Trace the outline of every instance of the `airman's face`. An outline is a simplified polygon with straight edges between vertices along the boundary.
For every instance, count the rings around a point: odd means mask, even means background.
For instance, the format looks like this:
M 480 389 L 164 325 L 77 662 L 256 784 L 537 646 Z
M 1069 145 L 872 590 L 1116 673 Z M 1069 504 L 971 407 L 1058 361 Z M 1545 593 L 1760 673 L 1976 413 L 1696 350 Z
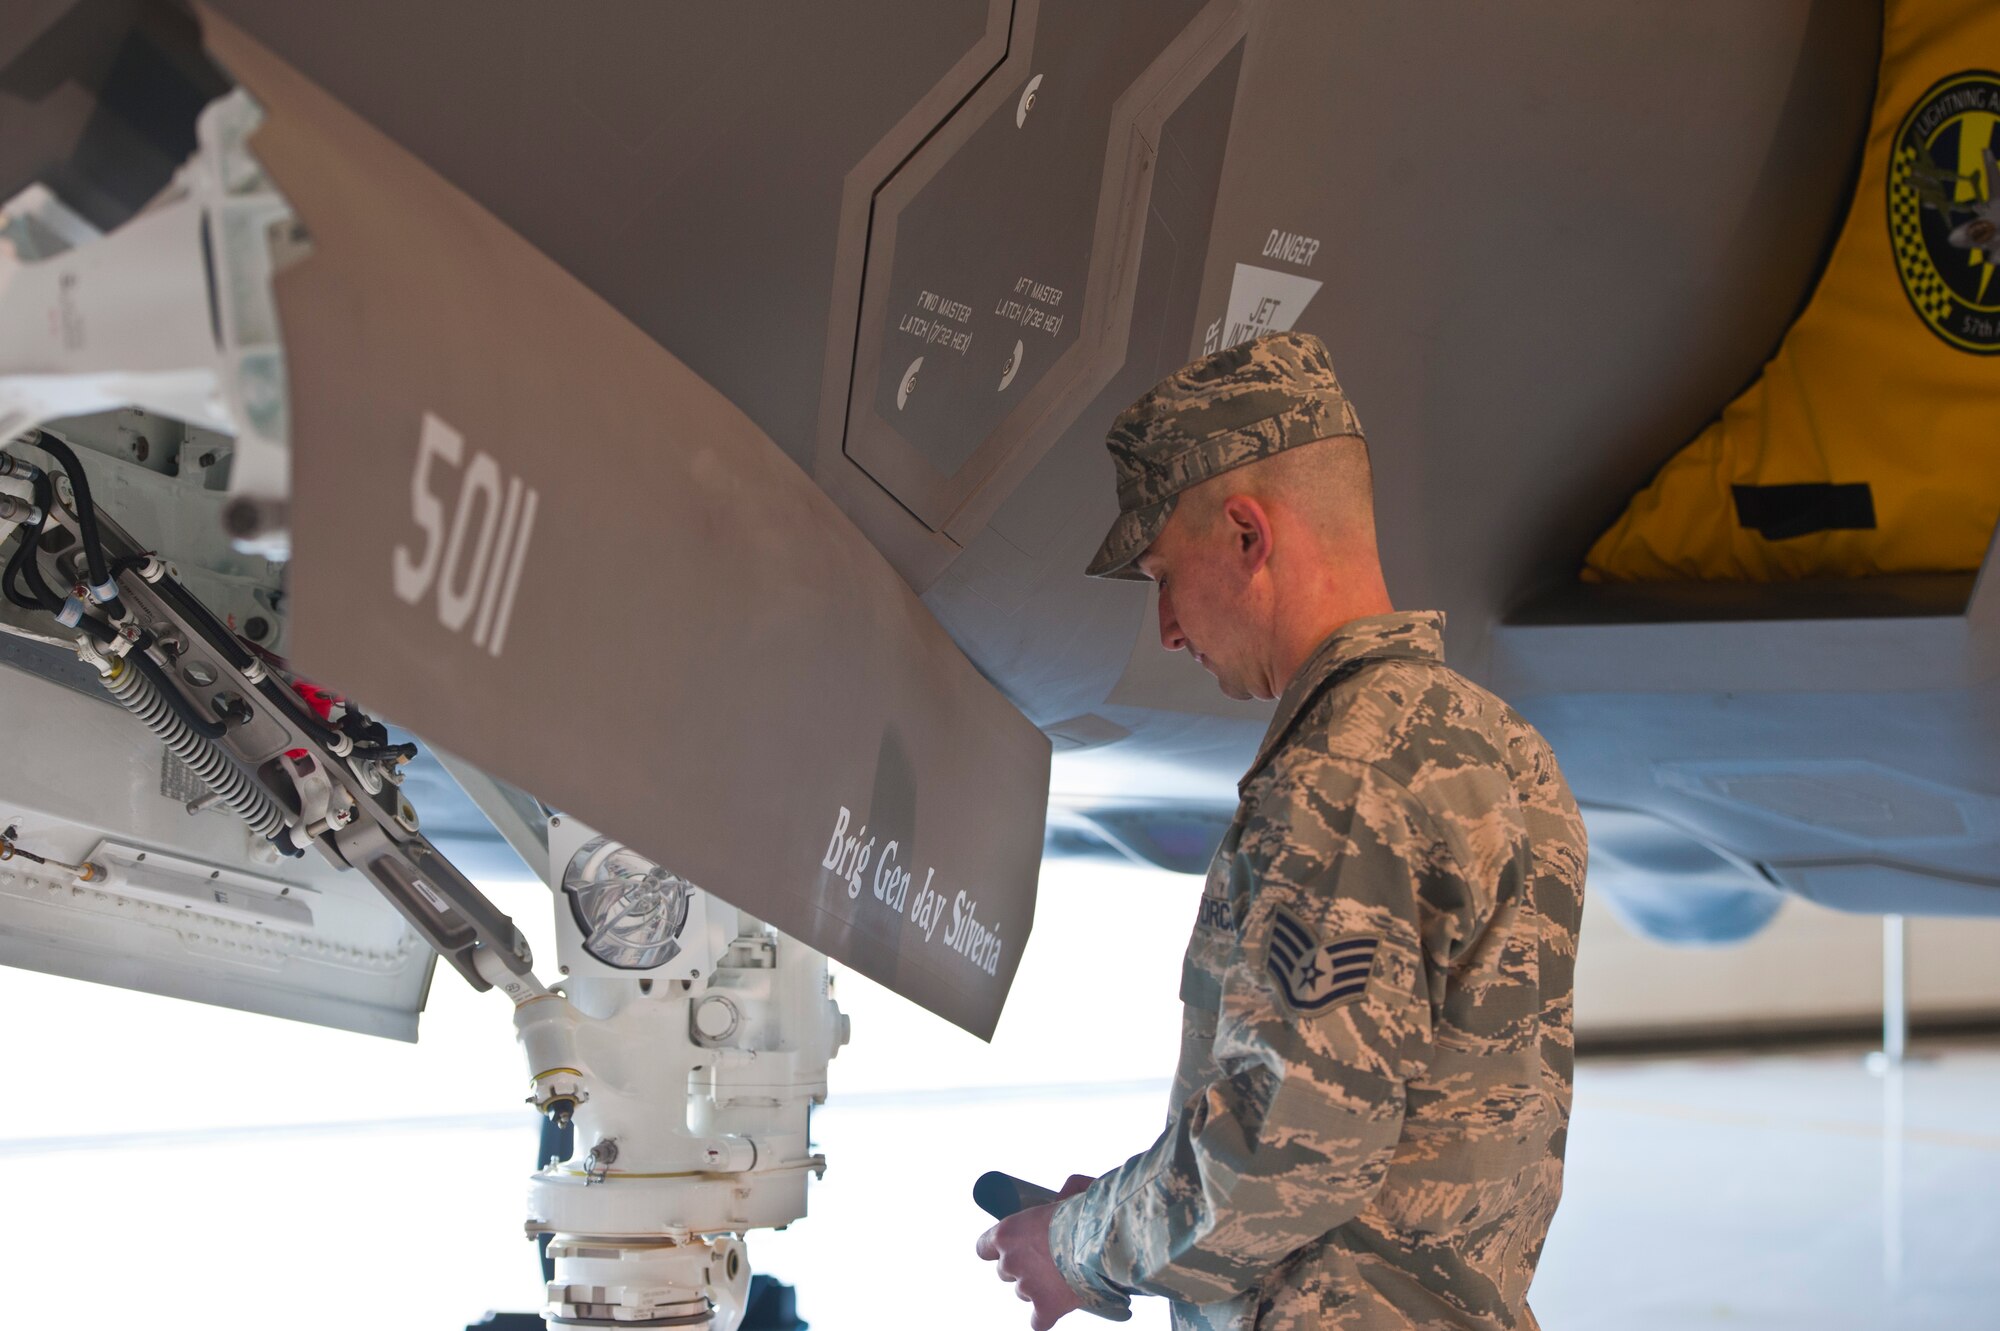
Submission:
M 1135 562 L 1158 586 L 1159 631 L 1162 647 L 1169 651 L 1186 650 L 1216 678 L 1224 695 L 1236 699 L 1251 699 L 1251 636 L 1242 615 L 1241 587 L 1233 585 L 1233 568 L 1226 556 L 1226 534 L 1213 522 L 1205 529 L 1184 505 L 1177 507 L 1155 541 Z

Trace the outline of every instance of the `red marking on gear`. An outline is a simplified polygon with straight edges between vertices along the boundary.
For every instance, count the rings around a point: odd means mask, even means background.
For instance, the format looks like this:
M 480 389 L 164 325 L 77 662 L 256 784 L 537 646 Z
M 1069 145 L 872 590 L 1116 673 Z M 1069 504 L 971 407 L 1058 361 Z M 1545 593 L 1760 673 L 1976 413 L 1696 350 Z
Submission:
M 322 722 L 330 722 L 333 709 L 346 703 L 343 696 L 304 680 L 294 680 L 292 687 L 311 708 Z

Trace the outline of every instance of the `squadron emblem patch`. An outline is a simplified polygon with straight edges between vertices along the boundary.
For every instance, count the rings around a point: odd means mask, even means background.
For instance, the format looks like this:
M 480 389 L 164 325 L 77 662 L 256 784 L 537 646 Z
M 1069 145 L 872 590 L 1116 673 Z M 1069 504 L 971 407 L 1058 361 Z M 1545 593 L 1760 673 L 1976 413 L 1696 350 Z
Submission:
M 1921 97 L 1905 117 L 1892 144 L 1887 187 L 1890 240 L 1903 287 L 1916 312 L 1939 338 L 1959 349 L 1980 354 L 2000 353 L 2000 194 L 2000 134 L 2000 73 L 1974 70 L 1942 78 Z
M 1288 1005 L 1299 1013 L 1316 1013 L 1360 997 L 1365 991 L 1374 967 L 1380 939 L 1369 935 L 1349 935 L 1323 943 L 1313 931 L 1281 908 L 1275 912 L 1266 965 Z

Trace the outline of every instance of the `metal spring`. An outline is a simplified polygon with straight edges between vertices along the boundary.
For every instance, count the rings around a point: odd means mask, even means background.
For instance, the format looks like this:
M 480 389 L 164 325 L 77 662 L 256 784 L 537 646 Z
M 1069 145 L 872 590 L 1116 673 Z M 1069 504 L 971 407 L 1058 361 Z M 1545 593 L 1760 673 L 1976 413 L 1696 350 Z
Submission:
M 255 832 L 268 838 L 285 828 L 285 818 L 277 805 L 216 744 L 191 730 L 140 671 L 121 661 L 121 668 L 102 680 L 113 698 L 139 719 L 229 807 L 242 817 Z

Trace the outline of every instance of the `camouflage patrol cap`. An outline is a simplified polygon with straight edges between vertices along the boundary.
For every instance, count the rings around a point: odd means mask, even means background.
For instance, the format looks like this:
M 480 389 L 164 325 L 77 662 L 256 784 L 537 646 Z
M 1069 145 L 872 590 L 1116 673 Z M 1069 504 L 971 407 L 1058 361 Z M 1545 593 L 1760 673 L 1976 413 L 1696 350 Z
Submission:
M 1143 579 L 1133 562 L 1158 538 L 1182 493 L 1220 473 L 1326 437 L 1363 436 L 1358 420 L 1337 380 L 1326 347 L 1311 334 L 1286 332 L 1267 335 L 1206 356 L 1169 376 L 1117 417 L 1106 438 L 1118 479 L 1119 516 L 1086 571 L 1092 577 Z

